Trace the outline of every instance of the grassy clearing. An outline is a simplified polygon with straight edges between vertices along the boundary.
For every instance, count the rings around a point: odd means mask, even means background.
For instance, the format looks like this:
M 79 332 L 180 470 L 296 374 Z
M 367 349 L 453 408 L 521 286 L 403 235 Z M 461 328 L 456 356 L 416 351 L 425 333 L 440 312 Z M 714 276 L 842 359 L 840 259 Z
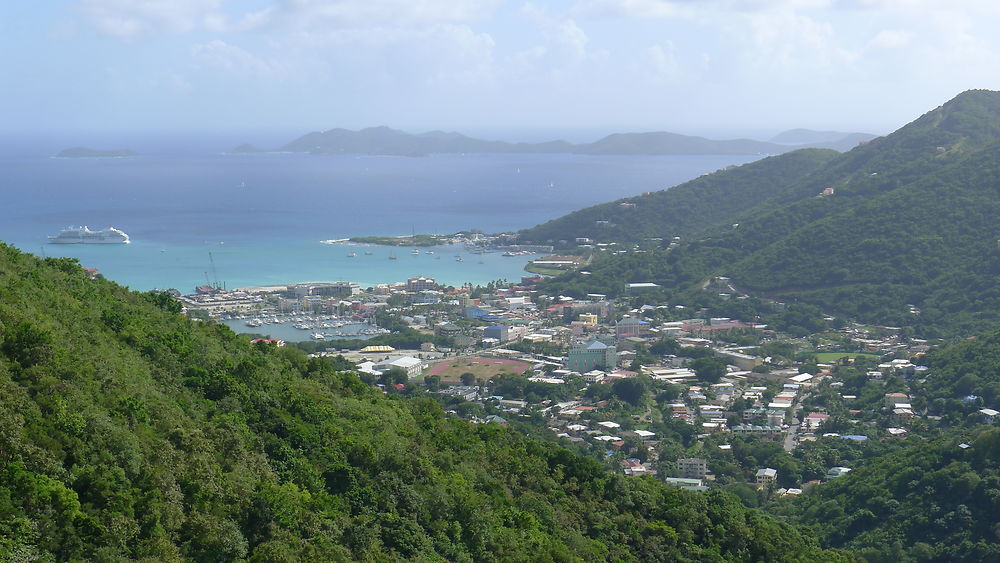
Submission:
M 877 359 L 880 357 L 876 354 L 853 352 L 817 352 L 816 354 L 818 363 L 836 363 L 836 361 L 846 357 L 854 358 L 863 357 Z
M 510 360 L 483 358 L 462 358 L 455 360 L 449 360 L 436 364 L 425 372 L 425 376 L 437 375 L 445 382 L 459 382 L 462 374 L 471 373 L 479 380 L 488 380 L 502 373 L 509 373 L 522 374 L 530 367 L 528 363 Z

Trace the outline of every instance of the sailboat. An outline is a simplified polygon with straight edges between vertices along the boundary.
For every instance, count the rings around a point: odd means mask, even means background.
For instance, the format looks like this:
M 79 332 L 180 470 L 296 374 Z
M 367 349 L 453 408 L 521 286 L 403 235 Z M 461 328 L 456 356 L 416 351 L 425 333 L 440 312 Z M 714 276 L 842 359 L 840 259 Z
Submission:
M 396 260 L 397 258 L 394 252 L 394 250 L 390 250 L 390 252 L 388 258 L 391 260 Z

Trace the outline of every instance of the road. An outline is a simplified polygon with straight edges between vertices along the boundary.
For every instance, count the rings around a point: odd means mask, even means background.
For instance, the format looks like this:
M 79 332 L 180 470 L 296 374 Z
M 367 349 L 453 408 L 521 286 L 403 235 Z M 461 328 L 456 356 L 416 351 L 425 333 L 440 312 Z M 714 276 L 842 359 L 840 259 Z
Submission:
M 784 447 L 785 451 L 789 452 L 793 451 L 796 446 L 796 439 L 797 433 L 799 426 L 798 424 L 792 424 L 789 428 L 784 439 Z

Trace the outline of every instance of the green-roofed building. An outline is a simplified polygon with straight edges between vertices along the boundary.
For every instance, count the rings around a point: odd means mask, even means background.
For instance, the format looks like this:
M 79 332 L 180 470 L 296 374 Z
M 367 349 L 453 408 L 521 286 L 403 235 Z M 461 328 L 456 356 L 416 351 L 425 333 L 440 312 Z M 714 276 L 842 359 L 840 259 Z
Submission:
M 589 342 L 571 347 L 568 354 L 567 369 L 580 373 L 585 373 L 597 369 L 610 369 L 615 367 L 617 363 L 617 355 L 616 348 L 595 339 Z

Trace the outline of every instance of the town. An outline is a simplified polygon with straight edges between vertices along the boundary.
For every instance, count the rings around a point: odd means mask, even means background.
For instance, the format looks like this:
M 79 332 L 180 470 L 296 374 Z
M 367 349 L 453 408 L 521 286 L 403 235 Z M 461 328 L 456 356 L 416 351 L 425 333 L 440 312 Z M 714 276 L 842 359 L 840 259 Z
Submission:
M 650 475 L 676 487 L 698 491 L 722 486 L 752 506 L 790 496 L 846 473 L 867 458 L 880 454 L 911 433 L 927 432 L 947 422 L 930 413 L 920 388 L 934 374 L 918 360 L 933 346 L 896 328 L 831 322 L 824 330 L 804 336 L 782 333 L 757 320 L 704 316 L 696 306 L 656 304 L 651 283 L 629 283 L 628 295 L 614 299 L 591 293 L 583 299 L 544 295 L 536 287 L 545 278 L 533 274 L 513 283 L 499 281 L 483 287 L 442 285 L 427 276 L 365 288 L 349 282 L 316 282 L 225 291 L 207 285 L 193 295 L 179 297 L 190 316 L 241 323 L 260 345 L 287 345 L 281 338 L 269 338 L 269 330 L 289 321 L 304 329 L 352 324 L 382 329 L 339 332 L 296 343 L 316 357 L 349 361 L 365 381 L 389 394 L 435 396 L 451 415 L 479 424 L 500 424 L 562 443 L 603 461 L 609 469 L 633 476 Z M 551 256 L 536 260 L 551 267 L 580 267 L 580 258 Z M 974 396 L 967 399 L 986 422 L 999 414 Z M 705 290 L 721 287 L 735 291 L 724 277 L 705 284 Z

